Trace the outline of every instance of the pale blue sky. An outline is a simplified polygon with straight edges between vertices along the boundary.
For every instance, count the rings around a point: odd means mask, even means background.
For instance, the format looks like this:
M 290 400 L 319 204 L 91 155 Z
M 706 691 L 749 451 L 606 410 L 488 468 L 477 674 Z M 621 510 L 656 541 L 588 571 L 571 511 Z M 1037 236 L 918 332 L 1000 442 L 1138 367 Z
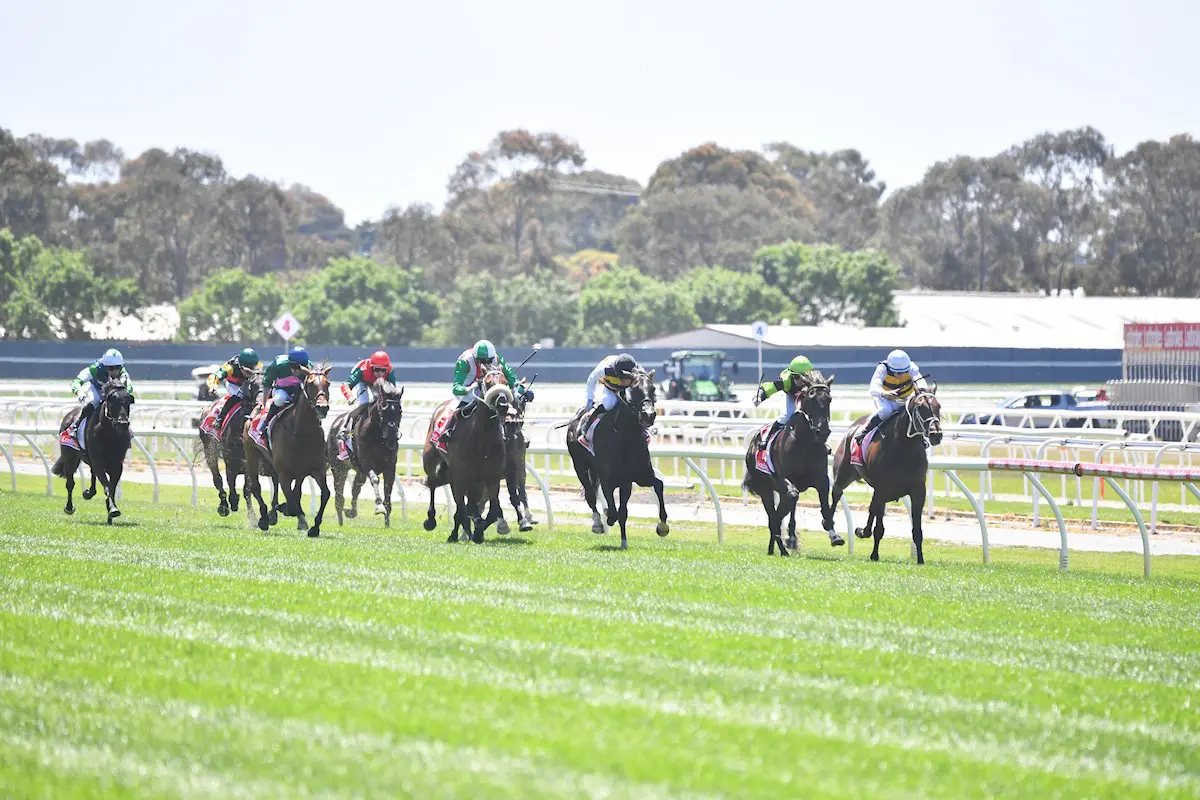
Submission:
M 231 171 L 310 185 L 344 208 L 350 223 L 381 215 L 388 205 L 422 201 L 441 207 L 448 174 L 469 150 L 482 149 L 501 128 L 551 129 L 579 140 L 594 167 L 646 181 L 658 162 L 706 140 L 741 149 L 785 139 L 807 149 L 859 148 L 892 188 L 916 181 L 933 162 L 958 154 L 989 155 L 1039 132 L 1093 124 L 1122 152 L 1144 139 L 1200 132 L 1200 5 L 1187 0 L 996 2 L 674 2 L 510 0 L 504 3 L 451 0 L 424 3 L 206 0 L 202 3 L 42 0 L 4 4 L 5 41 L 0 50 L 0 127 L 80 140 L 108 137 L 133 155 L 150 146 L 184 146 L 218 153 Z

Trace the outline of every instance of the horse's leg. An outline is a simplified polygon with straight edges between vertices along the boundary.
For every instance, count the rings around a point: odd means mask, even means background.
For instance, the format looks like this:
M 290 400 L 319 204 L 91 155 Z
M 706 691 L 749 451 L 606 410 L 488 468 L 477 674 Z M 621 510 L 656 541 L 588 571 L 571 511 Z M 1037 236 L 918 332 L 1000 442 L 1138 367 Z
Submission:
M 70 457 L 64 458 L 64 477 L 66 486 L 67 496 L 64 512 L 68 515 L 73 515 L 75 510 L 72 499 L 72 495 L 75 484 L 75 473 L 79 462 Z
M 656 527 L 656 534 L 662 537 L 669 535 L 669 526 L 667 522 L 667 514 L 665 506 L 663 482 L 651 470 L 652 479 L 650 483 L 655 492 L 659 509 L 659 521 Z
M 202 444 L 207 465 L 210 470 L 214 486 L 218 493 L 219 499 L 218 512 L 219 516 L 227 516 L 230 510 L 221 474 L 218 453 L 218 446 L 216 442 L 206 435 L 202 435 Z
M 435 501 L 435 489 L 430 487 L 430 501 L 426 519 L 423 524 L 425 531 L 431 531 L 435 529 L 437 524 L 436 518 Z
M 367 475 L 363 472 L 356 470 L 354 480 L 353 478 L 351 489 L 351 508 L 346 511 L 348 518 L 355 518 L 357 515 L 357 504 L 359 495 L 363 486 L 367 479 Z
M 874 519 L 874 528 L 873 532 L 874 542 L 874 546 L 870 557 L 872 561 L 878 561 L 879 558 L 878 551 L 880 543 L 884 535 L 883 517 L 886 510 L 886 502 L 882 499 L 882 495 L 876 492 L 873 497 L 871 505 L 871 514 Z
M 777 515 L 775 499 L 776 493 L 773 485 L 764 486 L 758 481 L 754 481 L 753 490 L 759 496 L 768 518 L 769 538 L 768 555 L 774 555 L 777 542 L 782 556 L 787 554 L 781 538 L 781 516 Z
M 919 486 L 914 486 L 910 496 L 910 503 L 912 519 L 912 537 L 916 552 L 917 564 L 924 564 L 923 551 L 923 509 L 926 499 L 926 487 L 923 480 Z
M 309 526 L 303 510 L 302 498 L 303 476 L 281 478 L 285 497 L 285 504 L 297 521 L 297 532 L 304 532 L 308 530 Z
M 451 483 L 451 490 L 455 505 L 452 531 L 447 541 L 453 543 L 459 541 L 459 531 L 460 527 L 469 534 L 467 503 L 466 495 L 460 484 Z M 432 492 L 431 488 L 431 510 L 433 506 Z
M 335 506 L 339 526 L 344 525 L 344 484 L 348 471 L 344 466 L 344 462 L 338 462 L 330 467 L 332 477 Z
M 487 517 L 482 520 L 481 524 L 477 524 L 474 541 L 482 544 L 485 530 L 494 522 L 498 523 L 497 533 L 507 534 L 508 530 L 507 523 L 504 523 L 504 530 L 500 530 L 499 523 L 503 522 L 502 505 L 500 498 L 499 482 L 497 481 L 492 488 L 489 499 L 489 509 Z
M 610 528 L 619 522 L 619 508 L 616 502 L 614 493 L 617 487 L 601 478 L 601 488 L 607 507 L 606 521 Z
M 384 526 L 386 528 L 390 528 L 390 517 L 392 506 L 392 501 L 391 499 L 394 486 L 395 472 L 394 467 L 387 467 L 384 472 L 383 479 Z
M 835 547 L 845 545 L 845 540 L 835 530 L 833 515 L 833 508 L 834 504 L 830 502 L 830 483 L 828 473 L 823 467 L 815 483 L 821 509 L 822 527 L 828 534 L 831 545 Z
M 90 481 L 90 485 L 88 489 L 83 490 L 82 494 L 83 500 L 90 500 L 95 497 L 97 492 L 96 487 L 96 469 L 89 463 Z
M 373 470 L 367 472 L 367 479 L 371 484 L 375 498 L 375 515 L 386 515 L 386 511 L 381 494 L 380 478 L 378 474 Z
M 320 533 L 320 527 L 323 519 L 323 515 L 331 493 L 329 487 L 325 471 L 323 468 L 318 475 L 317 483 L 320 490 L 320 504 L 313 525 L 308 531 L 308 537 L 318 537 Z M 303 479 L 301 477 L 298 481 L 298 486 Z
M 632 487 L 631 483 L 626 482 L 621 484 L 619 488 L 619 498 L 618 519 L 620 527 L 621 539 L 621 549 L 628 549 L 626 531 L 628 515 L 628 503 L 631 493 Z
M 272 503 L 269 516 L 270 525 L 274 525 L 278 523 L 278 518 L 280 510 L 279 498 L 280 486 L 280 479 L 278 473 L 274 471 L 274 467 L 272 465 L 270 475 L 272 483 Z M 284 511 L 287 511 L 285 506 Z
M 228 501 L 231 509 L 235 514 L 238 510 L 239 502 L 239 496 L 236 486 L 237 480 L 237 476 L 243 472 L 243 464 L 244 460 L 236 457 L 231 457 L 228 449 L 224 449 L 225 457 L 224 459 L 228 491 Z
M 257 501 L 259 516 L 256 523 L 260 531 L 267 531 L 269 527 L 268 509 L 263 499 L 261 491 L 261 456 L 252 443 L 246 443 L 245 482 L 247 504 L 246 505 L 247 516 L 254 523 L 251 499 Z
M 116 462 L 107 474 L 108 483 L 107 489 L 111 502 L 111 509 L 109 515 L 109 521 L 121 515 L 121 513 L 117 506 L 117 497 L 119 484 L 123 473 L 123 458 Z
M 586 463 L 581 463 L 582 457 L 578 460 L 573 457 L 572 463 L 584 492 L 585 499 L 592 512 L 593 518 L 592 533 L 604 534 L 604 525 L 596 506 L 597 496 L 595 478 Z

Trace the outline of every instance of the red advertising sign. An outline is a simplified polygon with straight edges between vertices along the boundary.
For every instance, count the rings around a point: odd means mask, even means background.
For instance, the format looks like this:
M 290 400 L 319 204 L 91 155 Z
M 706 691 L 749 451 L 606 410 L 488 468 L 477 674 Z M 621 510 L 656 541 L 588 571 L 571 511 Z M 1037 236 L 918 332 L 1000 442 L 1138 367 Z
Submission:
M 1124 327 L 1124 342 L 1126 351 L 1165 352 L 1200 351 L 1200 323 L 1127 323 Z

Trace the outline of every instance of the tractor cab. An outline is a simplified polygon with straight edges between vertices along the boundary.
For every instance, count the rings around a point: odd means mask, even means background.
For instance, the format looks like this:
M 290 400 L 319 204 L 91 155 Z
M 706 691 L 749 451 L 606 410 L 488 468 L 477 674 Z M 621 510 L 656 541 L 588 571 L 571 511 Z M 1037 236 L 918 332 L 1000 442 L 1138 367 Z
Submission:
M 726 358 L 726 353 L 719 351 L 681 350 L 672 353 L 669 359 L 663 363 L 663 371 L 666 377 L 661 388 L 667 399 L 675 399 L 716 402 L 736 402 L 731 376 L 738 373 L 738 363 Z

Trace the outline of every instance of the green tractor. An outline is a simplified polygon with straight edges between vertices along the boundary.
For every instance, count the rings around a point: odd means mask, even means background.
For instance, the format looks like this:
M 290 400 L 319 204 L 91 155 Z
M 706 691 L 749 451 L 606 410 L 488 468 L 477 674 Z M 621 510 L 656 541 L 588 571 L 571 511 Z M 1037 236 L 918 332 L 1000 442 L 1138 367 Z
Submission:
M 724 352 L 704 350 L 682 350 L 671 353 L 669 360 L 663 362 L 663 370 L 666 377 L 661 388 L 666 399 L 676 399 L 713 402 L 736 402 L 737 398 L 733 391 L 731 376 L 738 373 L 738 362 L 729 360 Z

